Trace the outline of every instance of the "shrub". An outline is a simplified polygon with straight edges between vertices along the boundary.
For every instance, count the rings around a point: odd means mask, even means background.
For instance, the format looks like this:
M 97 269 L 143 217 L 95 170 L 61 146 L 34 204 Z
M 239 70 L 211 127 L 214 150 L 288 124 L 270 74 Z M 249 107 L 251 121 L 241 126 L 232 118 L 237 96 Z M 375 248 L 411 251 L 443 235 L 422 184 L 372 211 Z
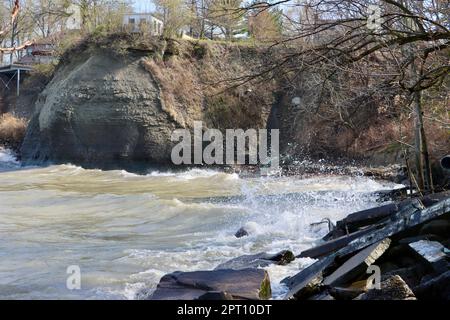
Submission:
M 13 115 L 9 113 L 5 113 L 7 114 L 0 115 L 0 143 L 8 147 L 15 149 L 19 148 L 22 142 L 25 135 L 27 124 L 26 119 L 18 118 Z

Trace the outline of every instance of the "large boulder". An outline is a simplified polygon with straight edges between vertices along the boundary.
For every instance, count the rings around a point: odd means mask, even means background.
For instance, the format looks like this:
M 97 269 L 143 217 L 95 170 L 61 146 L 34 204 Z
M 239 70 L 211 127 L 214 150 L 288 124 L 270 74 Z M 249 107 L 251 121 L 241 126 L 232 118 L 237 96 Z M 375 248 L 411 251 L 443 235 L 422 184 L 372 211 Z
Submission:
M 381 289 L 372 289 L 356 298 L 359 300 L 417 300 L 413 292 L 400 276 L 396 275 L 387 279 L 381 283 Z
M 187 272 L 176 272 L 163 276 L 160 281 L 155 292 L 151 297 L 150 300 L 189 300 L 204 299 L 213 295 L 218 301 L 222 296 L 228 299 L 231 297 L 234 299 L 254 300 L 267 299 L 271 298 L 271 287 L 268 273 L 264 270 L 258 269 L 230 270 L 205 271 Z M 217 292 L 222 292 L 223 294 L 217 296 Z
M 193 129 L 194 121 L 203 121 L 203 128 L 213 128 L 221 130 L 236 128 L 265 128 L 277 85 L 276 81 L 256 85 L 249 83 L 233 88 L 225 80 L 258 68 L 270 55 L 254 48 L 242 47 L 238 45 L 198 44 L 182 40 L 170 41 L 127 34 L 114 34 L 104 37 L 89 37 L 64 53 L 52 79 L 36 100 L 35 113 L 31 119 L 21 151 L 24 164 L 57 163 L 71 163 L 88 167 L 107 169 L 123 168 L 134 171 L 157 165 L 173 166 L 170 155 L 176 142 L 170 141 L 172 132 L 176 129 Z M 199 47 L 203 48 L 204 54 L 199 54 Z
M 217 266 L 214 270 L 229 269 L 240 270 L 242 269 L 264 267 L 268 266 L 272 264 L 282 265 L 286 265 L 293 261 L 295 258 L 294 254 L 288 250 L 284 250 L 276 254 L 260 253 L 252 255 L 246 255 L 235 258 L 225 262 Z
M 142 65 L 145 58 L 142 54 L 129 54 L 122 57 L 98 49 L 95 53 L 86 51 L 71 59 L 70 63 L 60 67 L 55 76 L 39 97 L 36 106 L 36 112 L 31 121 L 21 151 L 24 163 L 39 163 L 50 161 L 59 163 L 68 162 L 84 165 L 108 166 L 108 164 L 130 161 L 149 161 L 153 163 L 167 163 L 170 159 L 171 148 L 170 137 L 172 131 L 179 125 L 165 108 L 161 98 L 159 85 L 152 76 Z

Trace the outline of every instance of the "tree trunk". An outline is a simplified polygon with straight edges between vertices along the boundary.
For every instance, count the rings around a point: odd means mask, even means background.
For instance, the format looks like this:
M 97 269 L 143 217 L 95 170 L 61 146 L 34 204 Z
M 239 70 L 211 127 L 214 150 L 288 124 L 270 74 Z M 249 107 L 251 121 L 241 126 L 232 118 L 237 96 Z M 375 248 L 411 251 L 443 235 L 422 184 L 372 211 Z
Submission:
M 422 190 L 429 192 L 433 192 L 433 183 L 432 179 L 431 166 L 429 156 L 427 141 L 423 123 L 422 96 L 420 91 L 415 91 L 413 94 L 414 118 L 415 122 L 415 155 L 416 163 L 417 179 L 418 187 Z

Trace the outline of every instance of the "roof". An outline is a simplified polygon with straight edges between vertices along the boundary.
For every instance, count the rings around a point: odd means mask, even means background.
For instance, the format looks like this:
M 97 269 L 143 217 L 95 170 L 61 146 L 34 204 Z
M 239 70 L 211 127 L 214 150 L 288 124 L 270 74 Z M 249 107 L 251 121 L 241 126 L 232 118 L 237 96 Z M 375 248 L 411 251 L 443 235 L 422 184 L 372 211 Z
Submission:
M 124 16 L 132 16 L 130 15 L 137 16 L 150 16 L 157 20 L 162 22 L 162 20 L 154 16 L 154 14 L 150 13 L 125 13 Z
M 30 71 L 34 69 L 28 66 L 17 64 L 12 64 L 8 65 L 0 66 L 0 73 L 9 73 L 19 71 L 17 70 L 24 71 Z

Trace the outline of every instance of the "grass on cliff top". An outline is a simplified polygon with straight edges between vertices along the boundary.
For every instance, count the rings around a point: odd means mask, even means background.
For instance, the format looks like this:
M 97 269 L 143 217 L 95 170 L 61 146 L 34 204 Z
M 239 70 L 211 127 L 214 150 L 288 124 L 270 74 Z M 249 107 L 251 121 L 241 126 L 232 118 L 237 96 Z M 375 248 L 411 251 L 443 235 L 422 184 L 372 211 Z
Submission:
M 27 126 L 27 122 L 25 119 L 19 118 L 10 113 L 0 115 L 0 144 L 15 149 L 19 147 L 22 142 L 25 135 Z

